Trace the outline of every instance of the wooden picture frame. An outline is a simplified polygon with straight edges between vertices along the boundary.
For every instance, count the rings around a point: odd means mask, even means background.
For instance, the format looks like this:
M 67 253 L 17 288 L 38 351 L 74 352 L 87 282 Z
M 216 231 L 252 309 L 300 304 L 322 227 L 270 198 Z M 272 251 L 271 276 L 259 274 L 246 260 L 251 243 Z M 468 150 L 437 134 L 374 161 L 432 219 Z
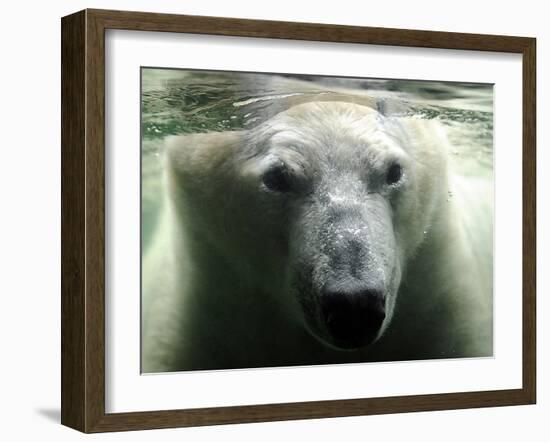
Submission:
M 536 42 L 534 38 L 300 23 L 100 10 L 84 10 L 62 19 L 62 308 L 62 424 L 86 432 L 96 432 L 332 417 L 527 404 L 536 403 L 536 318 L 535 301 L 536 279 L 536 70 Z M 518 389 L 306 402 L 123 413 L 105 413 L 105 75 L 105 33 L 107 29 L 153 31 L 315 41 L 516 53 L 522 55 L 523 77 L 522 91 L 523 101 L 523 320 L 522 387 Z

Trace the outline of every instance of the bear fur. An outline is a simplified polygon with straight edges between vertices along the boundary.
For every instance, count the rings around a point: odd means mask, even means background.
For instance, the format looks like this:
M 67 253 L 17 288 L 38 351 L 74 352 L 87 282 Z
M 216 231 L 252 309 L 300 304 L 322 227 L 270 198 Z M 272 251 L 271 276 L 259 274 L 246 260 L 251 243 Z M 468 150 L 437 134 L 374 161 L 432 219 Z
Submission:
M 167 137 L 163 160 L 164 200 L 158 228 L 143 262 L 142 372 L 156 372 L 375 361 L 492 356 L 492 182 L 482 177 L 461 177 L 454 171 L 451 150 L 439 122 L 411 117 L 387 117 L 370 107 L 352 103 L 328 101 L 299 104 L 281 112 L 251 130 Z M 345 346 L 337 333 L 332 335 L 324 306 L 328 291 L 339 309 L 339 293 L 381 294 L 383 305 L 382 323 L 361 346 L 353 339 Z

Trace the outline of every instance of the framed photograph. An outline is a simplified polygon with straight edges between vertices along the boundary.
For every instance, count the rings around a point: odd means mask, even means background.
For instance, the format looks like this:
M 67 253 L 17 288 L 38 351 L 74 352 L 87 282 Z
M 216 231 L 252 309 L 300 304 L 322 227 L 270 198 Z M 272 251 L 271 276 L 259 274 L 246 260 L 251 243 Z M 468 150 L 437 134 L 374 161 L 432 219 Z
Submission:
M 62 423 L 83 433 L 528 404 L 536 401 L 535 289 L 536 271 L 535 42 L 534 38 L 98 10 L 87 10 L 62 18 Z

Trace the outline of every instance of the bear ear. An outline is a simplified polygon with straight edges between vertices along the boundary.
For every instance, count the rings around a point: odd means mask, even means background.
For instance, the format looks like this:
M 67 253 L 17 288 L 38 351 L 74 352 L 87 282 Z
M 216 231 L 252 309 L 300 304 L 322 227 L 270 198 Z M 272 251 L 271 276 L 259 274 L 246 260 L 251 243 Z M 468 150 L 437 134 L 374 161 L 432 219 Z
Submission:
M 387 108 L 387 103 L 385 99 L 381 99 L 376 102 L 376 110 L 383 116 L 387 116 L 388 113 Z
M 405 114 L 410 111 L 410 106 L 407 105 L 395 99 L 387 98 L 381 98 L 376 101 L 375 107 L 378 113 L 384 117 L 396 117 L 401 116 Z
M 222 168 L 226 168 L 234 157 L 238 146 L 242 144 L 243 140 L 244 131 L 229 131 L 227 132 L 215 132 L 173 136 L 169 136 L 165 138 L 164 152 L 164 160 L 166 168 L 178 174 L 186 175 L 191 173 L 196 174 L 208 173 L 210 171 Z

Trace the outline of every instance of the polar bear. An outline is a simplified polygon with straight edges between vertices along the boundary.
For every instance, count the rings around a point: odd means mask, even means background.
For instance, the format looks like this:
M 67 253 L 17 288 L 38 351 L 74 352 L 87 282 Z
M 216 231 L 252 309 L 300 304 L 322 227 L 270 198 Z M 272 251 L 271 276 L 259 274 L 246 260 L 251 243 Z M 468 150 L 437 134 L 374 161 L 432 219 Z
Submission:
M 457 357 L 492 356 L 492 186 L 489 179 L 456 176 L 453 170 L 449 146 L 442 128 L 436 121 L 407 117 L 389 117 L 368 106 L 348 102 L 322 101 L 297 104 L 249 130 L 167 137 L 164 155 L 164 204 L 153 243 L 143 262 L 142 373 L 157 372 Z

